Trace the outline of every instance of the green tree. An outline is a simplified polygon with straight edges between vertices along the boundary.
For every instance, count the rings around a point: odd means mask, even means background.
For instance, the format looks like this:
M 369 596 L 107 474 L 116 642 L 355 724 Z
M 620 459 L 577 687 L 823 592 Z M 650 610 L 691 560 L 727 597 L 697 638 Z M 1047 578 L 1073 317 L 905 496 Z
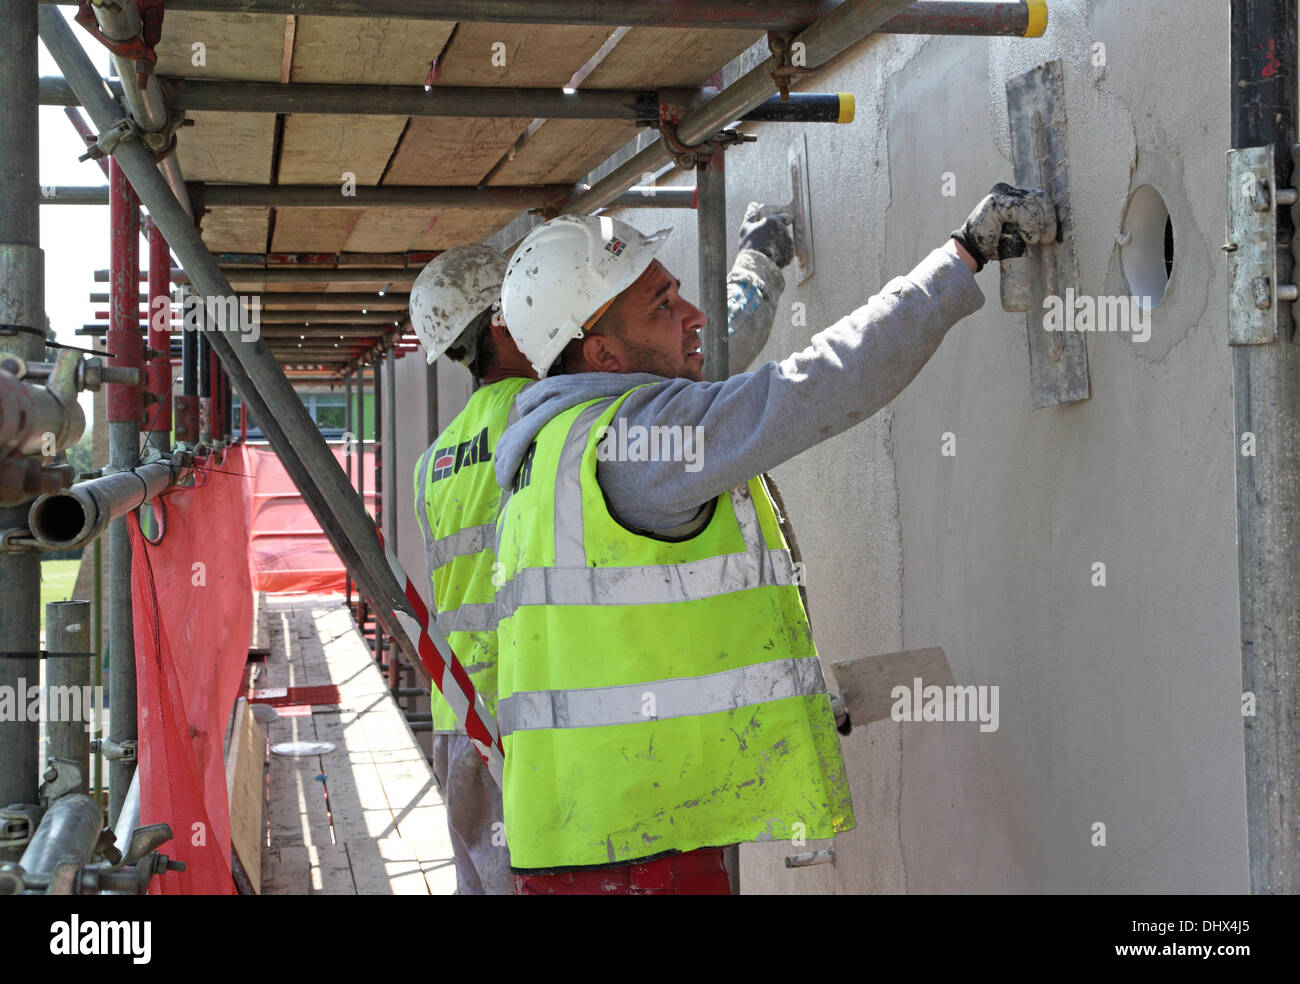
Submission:
M 88 427 L 77 444 L 66 449 L 67 462 L 74 467 L 74 477 L 93 470 L 93 443 L 91 431 Z

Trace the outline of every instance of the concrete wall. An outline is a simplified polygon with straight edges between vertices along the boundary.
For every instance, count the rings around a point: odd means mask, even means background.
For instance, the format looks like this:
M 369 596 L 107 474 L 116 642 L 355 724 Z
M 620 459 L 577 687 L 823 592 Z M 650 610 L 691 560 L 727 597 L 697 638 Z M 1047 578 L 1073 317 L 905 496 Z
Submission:
M 1012 179 L 1005 82 L 1042 62 L 1060 58 L 1064 71 L 1080 293 L 1126 295 L 1115 238 L 1129 193 L 1149 183 L 1165 198 L 1175 231 L 1175 268 L 1145 344 L 1120 334 L 1087 336 L 1092 397 L 1070 406 L 1031 410 L 1025 317 L 1000 310 L 996 266 L 979 275 L 986 307 L 958 325 L 909 389 L 875 418 L 775 469 L 808 565 L 810 616 L 833 690 L 833 661 L 922 647 L 943 646 L 957 683 L 999 686 L 999 728 L 984 734 L 975 724 L 877 722 L 843 740 L 859 826 L 836 840 L 836 864 L 786 870 L 783 857 L 826 844 L 743 846 L 741 888 L 764 893 L 881 892 L 1245 892 L 1247 879 L 1236 561 L 1231 359 L 1226 342 L 1225 280 L 1216 249 L 1224 228 L 1224 151 L 1228 145 L 1227 8 L 1214 0 L 1160 0 L 1138 7 L 1122 0 L 1053 0 L 1049 33 L 1039 40 L 883 37 L 851 49 L 805 88 L 856 93 L 857 121 L 851 126 L 807 126 L 817 274 L 802 287 L 790 286 L 762 359 L 785 357 L 944 241 L 994 182 Z M 401 561 L 413 575 L 425 567 L 408 477 L 425 445 L 423 360 L 409 356 L 397 362 L 398 420 L 396 511 Z M 734 230 L 748 201 L 788 201 L 787 150 L 796 128 L 750 125 L 761 139 L 728 153 L 728 220 Z M 619 216 L 643 229 L 675 228 L 661 256 L 693 300 L 699 298 L 694 212 L 627 210 Z M 440 361 L 439 421 L 449 422 L 471 393 L 468 372 Z M 1091 584 L 1096 562 L 1106 564 L 1107 587 Z M 940 454 L 944 433 L 955 435 L 957 455 Z M 1093 846 L 1095 823 L 1105 823 L 1106 846 Z M 693 176 L 677 173 L 662 184 L 692 184 Z
M 1000 687 L 1000 728 L 984 734 L 973 724 L 879 722 L 844 739 L 859 827 L 836 840 L 836 865 L 786 870 L 784 855 L 825 845 L 753 844 L 742 849 L 742 887 L 749 892 L 1245 892 L 1247 881 L 1235 529 L 1231 358 L 1226 344 L 1225 274 L 1216 249 L 1224 230 L 1224 152 L 1228 145 L 1227 5 L 1215 0 L 1057 0 L 1043 40 L 882 37 L 849 51 L 807 88 L 854 91 L 859 114 L 853 126 L 807 126 L 817 274 L 783 300 L 807 305 L 806 327 L 781 316 L 763 358 L 784 357 L 941 243 L 996 180 L 1012 180 L 1005 81 L 1051 58 L 1063 61 L 1080 293 L 1126 295 L 1115 238 L 1128 194 L 1143 183 L 1155 186 L 1168 205 L 1175 232 L 1175 269 L 1145 345 L 1119 334 L 1087 337 L 1092 398 L 1057 408 L 1031 410 L 1025 316 L 1001 312 L 996 265 L 979 275 L 986 307 L 958 326 L 903 396 L 868 422 L 776 469 L 808 566 L 811 618 L 829 678 L 832 660 L 942 645 L 958 682 Z M 728 222 L 735 229 L 747 201 L 788 201 L 787 147 L 794 128 L 751 126 L 761 139 L 728 153 Z M 698 298 L 693 212 L 623 212 L 642 229 L 677 226 L 662 256 Z M 1091 585 L 1095 562 L 1107 565 L 1107 587 Z M 956 435 L 956 457 L 940 455 L 944 433 Z M 1106 824 L 1106 846 L 1092 846 L 1097 822 Z M 942 194 L 946 171 L 955 179 L 956 195 Z

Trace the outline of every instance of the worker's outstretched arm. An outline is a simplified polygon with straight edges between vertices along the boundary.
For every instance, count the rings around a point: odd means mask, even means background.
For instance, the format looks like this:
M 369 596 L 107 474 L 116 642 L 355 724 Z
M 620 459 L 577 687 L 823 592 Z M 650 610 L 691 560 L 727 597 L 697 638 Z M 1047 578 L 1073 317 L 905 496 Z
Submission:
M 749 203 L 739 231 L 739 252 L 727 279 L 727 296 L 730 370 L 733 374 L 748 369 L 768 341 L 777 306 L 785 285 L 782 271 L 794 258 L 794 243 L 790 225 L 791 217 L 784 207 Z
M 670 423 L 700 428 L 701 454 L 697 462 L 601 461 L 598 476 L 613 511 L 625 523 L 645 530 L 666 530 L 689 522 L 710 499 L 864 420 L 895 399 L 932 356 L 951 326 L 983 305 L 983 297 L 970 268 L 951 246 L 934 250 L 907 275 L 893 279 L 868 302 L 814 336 L 806 349 L 715 384 L 676 379 L 638 389 L 619 408 L 629 427 Z
M 723 492 L 872 416 L 899 395 L 934 353 L 951 326 L 983 305 L 983 295 L 974 280 L 974 272 L 998 257 L 1022 254 L 1025 246 L 1056 235 L 1055 216 L 1044 196 L 998 184 L 979 204 L 962 227 L 905 276 L 893 279 L 864 305 L 814 336 L 807 348 L 784 359 L 714 384 L 674 380 L 640 388 L 619 409 L 629 426 L 671 423 L 699 427 L 702 452 L 694 462 L 601 461 L 597 475 L 615 514 L 631 526 L 653 531 L 670 530 L 692 521 L 702 505 Z

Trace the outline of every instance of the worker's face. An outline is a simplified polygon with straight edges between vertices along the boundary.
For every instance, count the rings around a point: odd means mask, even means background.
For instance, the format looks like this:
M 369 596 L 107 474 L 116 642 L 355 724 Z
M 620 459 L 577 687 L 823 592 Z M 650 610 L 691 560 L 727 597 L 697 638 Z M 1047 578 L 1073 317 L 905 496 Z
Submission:
M 606 338 L 612 353 L 623 367 L 621 372 L 646 372 L 670 378 L 704 379 L 700 332 L 707 322 L 702 312 L 679 295 L 680 281 L 655 259 L 643 274 L 621 294 L 612 309 L 621 327 L 616 334 Z

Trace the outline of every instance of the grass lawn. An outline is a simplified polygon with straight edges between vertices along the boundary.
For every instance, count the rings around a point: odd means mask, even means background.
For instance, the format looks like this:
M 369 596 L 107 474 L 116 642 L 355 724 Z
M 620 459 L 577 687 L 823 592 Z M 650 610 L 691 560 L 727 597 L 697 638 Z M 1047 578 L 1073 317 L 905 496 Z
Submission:
M 75 559 L 61 559 L 59 560 L 42 560 L 41 565 L 41 590 L 40 594 L 41 608 L 40 618 L 42 632 L 45 625 L 45 604 L 49 602 L 71 600 L 80 561 Z

